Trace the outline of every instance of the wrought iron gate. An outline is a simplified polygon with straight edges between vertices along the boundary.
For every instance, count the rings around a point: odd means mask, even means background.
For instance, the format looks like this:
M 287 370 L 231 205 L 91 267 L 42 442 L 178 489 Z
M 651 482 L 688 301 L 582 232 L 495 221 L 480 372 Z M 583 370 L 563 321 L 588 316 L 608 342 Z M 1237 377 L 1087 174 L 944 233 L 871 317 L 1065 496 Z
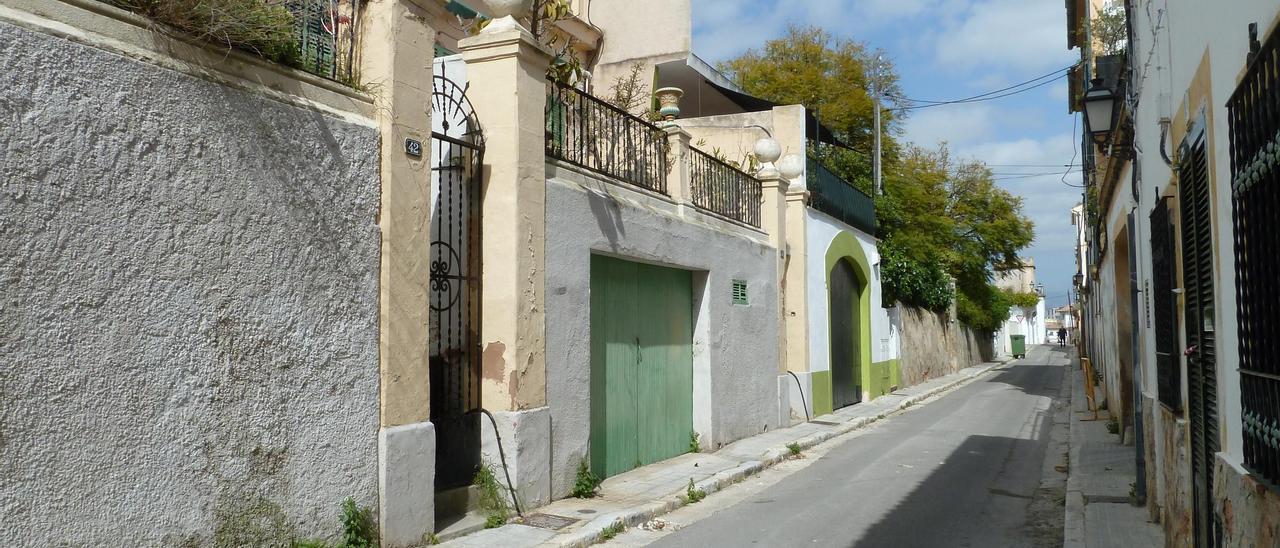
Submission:
M 1182 146 L 1179 174 L 1182 238 L 1184 297 L 1184 322 L 1186 333 L 1189 401 L 1188 410 L 1191 438 L 1191 456 L 1196 546 L 1217 546 L 1217 528 L 1214 517 L 1212 492 L 1214 459 L 1219 447 L 1216 359 L 1216 339 L 1214 260 L 1211 195 L 1203 116 Z
M 431 179 L 430 316 L 431 326 L 430 359 L 431 420 L 437 431 L 436 472 L 436 490 L 445 490 L 470 485 L 480 461 L 480 354 L 479 349 L 480 287 L 480 192 L 484 144 L 479 123 L 462 87 L 446 77 L 437 75 L 434 79 L 432 99 Z

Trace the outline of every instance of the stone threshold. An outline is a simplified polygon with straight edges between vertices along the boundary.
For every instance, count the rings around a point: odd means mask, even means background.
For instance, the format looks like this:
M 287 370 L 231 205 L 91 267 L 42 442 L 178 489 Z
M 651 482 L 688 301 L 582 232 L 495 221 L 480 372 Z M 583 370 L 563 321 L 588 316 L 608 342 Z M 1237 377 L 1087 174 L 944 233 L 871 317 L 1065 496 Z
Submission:
M 601 486 L 600 495 L 591 499 L 561 499 L 541 508 L 526 510 L 526 516 L 569 518 L 573 523 L 558 530 L 534 527 L 516 522 L 445 541 L 442 546 L 458 548 L 500 546 L 514 548 L 541 546 L 581 548 L 605 541 L 621 527 L 636 527 L 686 505 L 683 497 L 690 481 L 708 495 L 715 493 L 786 460 L 791 455 L 787 445 L 794 444 L 804 450 L 870 425 L 925 401 L 970 383 L 994 369 L 1007 364 L 1007 360 L 972 367 L 907 388 L 898 390 L 869 402 L 847 407 L 802 423 L 737 441 L 711 453 L 691 453 L 639 468 L 607 479 Z

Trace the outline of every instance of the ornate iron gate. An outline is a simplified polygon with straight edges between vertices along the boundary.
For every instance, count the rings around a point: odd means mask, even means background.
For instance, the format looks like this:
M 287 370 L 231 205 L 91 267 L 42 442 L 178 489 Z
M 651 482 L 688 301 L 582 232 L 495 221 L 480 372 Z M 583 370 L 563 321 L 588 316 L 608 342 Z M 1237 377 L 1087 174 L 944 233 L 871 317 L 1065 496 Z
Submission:
M 1214 517 L 1212 492 L 1214 459 L 1219 447 L 1216 359 L 1216 336 L 1214 260 L 1211 195 L 1203 117 L 1201 117 L 1183 145 L 1179 167 L 1184 295 L 1184 322 L 1188 347 L 1187 354 L 1193 500 L 1197 546 L 1217 546 L 1217 528 Z
M 434 79 L 432 102 L 433 131 L 432 136 L 430 283 L 431 333 L 430 360 L 431 420 L 437 430 L 436 489 L 443 490 L 470 485 L 480 461 L 480 355 L 479 346 L 480 290 L 480 192 L 484 144 L 479 123 L 462 87 L 446 77 L 437 75 Z

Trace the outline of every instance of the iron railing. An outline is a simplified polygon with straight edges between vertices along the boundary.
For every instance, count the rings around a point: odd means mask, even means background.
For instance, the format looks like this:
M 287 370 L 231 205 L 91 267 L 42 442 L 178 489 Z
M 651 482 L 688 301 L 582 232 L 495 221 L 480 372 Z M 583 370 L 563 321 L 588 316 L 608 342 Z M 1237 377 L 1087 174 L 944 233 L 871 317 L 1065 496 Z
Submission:
M 690 165 L 690 190 L 694 205 L 703 210 L 755 227 L 759 227 L 762 195 L 762 189 L 759 180 L 721 160 L 696 148 L 691 148 L 689 157 Z
M 874 202 L 870 196 L 832 172 L 811 156 L 808 161 L 807 187 L 810 192 L 810 206 L 870 235 L 876 235 L 877 225 Z
M 667 190 L 667 134 L 656 126 L 615 106 L 594 97 L 577 89 L 549 81 L 546 105 L 546 155 L 585 169 L 653 191 L 665 194 Z
M 350 83 L 355 81 L 354 65 L 357 22 L 361 0 L 288 0 L 283 4 L 294 16 L 294 36 L 299 66 L 302 70 L 327 78 Z
M 1280 323 L 1280 241 L 1274 230 L 1280 219 L 1280 53 L 1280 32 L 1274 32 L 1265 45 L 1259 45 L 1251 35 L 1252 46 L 1245 76 L 1228 102 L 1231 143 L 1231 157 L 1235 239 L 1238 336 L 1242 398 L 1244 465 L 1273 486 L 1280 485 L 1280 339 L 1274 335 Z

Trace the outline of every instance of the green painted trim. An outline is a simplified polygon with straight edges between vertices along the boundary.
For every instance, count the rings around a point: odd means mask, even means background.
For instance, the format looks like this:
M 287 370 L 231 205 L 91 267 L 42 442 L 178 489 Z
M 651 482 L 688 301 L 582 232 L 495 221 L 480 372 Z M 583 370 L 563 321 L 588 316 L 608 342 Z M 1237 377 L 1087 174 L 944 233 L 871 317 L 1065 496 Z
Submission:
M 873 373 L 871 383 L 868 387 L 869 399 L 873 399 L 890 393 L 893 386 L 901 386 L 901 373 L 898 359 L 893 359 L 882 362 L 874 363 L 872 366 Z
M 830 273 L 838 261 L 847 260 L 851 262 L 858 277 L 860 287 L 858 312 L 860 317 L 858 323 L 860 330 L 859 339 L 861 384 L 864 392 L 869 392 L 873 383 L 873 370 L 871 358 L 871 316 L 870 312 L 871 290 L 871 269 L 869 261 L 856 237 L 851 232 L 841 231 L 832 241 L 825 255 L 827 289 L 831 287 Z M 828 337 L 830 337 L 831 322 L 828 317 Z M 828 380 L 827 387 L 831 386 Z
M 811 373 L 811 380 L 813 408 L 812 412 L 815 417 L 831 413 L 833 410 L 831 372 L 829 371 L 819 371 Z

